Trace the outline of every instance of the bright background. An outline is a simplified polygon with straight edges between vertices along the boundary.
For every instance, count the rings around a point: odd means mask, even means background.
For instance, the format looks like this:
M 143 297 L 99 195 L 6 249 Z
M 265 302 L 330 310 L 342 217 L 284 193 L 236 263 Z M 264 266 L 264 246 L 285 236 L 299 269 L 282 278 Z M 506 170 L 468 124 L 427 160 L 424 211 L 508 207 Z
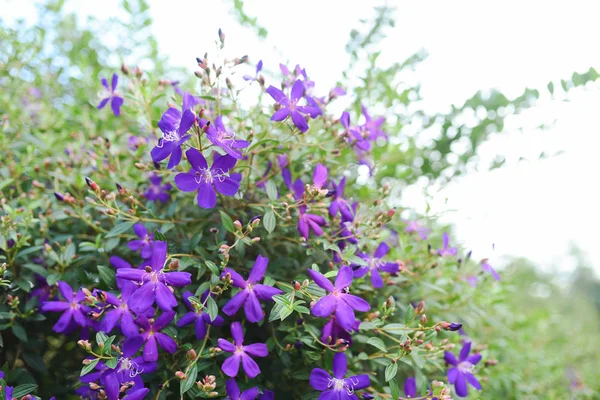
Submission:
M 525 256 L 546 270 L 565 273 L 575 267 L 567 252 L 572 242 L 586 252 L 596 271 L 600 273 L 600 225 L 597 154 L 600 130 L 600 90 L 591 86 L 570 91 L 568 99 L 552 99 L 545 89 L 548 82 L 570 77 L 571 72 L 584 72 L 591 66 L 600 67 L 600 53 L 598 49 L 600 3 L 589 1 L 550 2 L 496 1 L 486 2 L 461 0 L 450 2 L 417 2 L 387 1 L 398 8 L 396 29 L 390 30 L 380 62 L 385 63 L 402 60 L 423 47 L 430 53 L 429 58 L 419 66 L 415 75 L 422 84 L 423 108 L 439 112 L 454 104 L 459 104 L 479 89 L 497 88 L 510 98 L 521 94 L 525 87 L 537 88 L 542 93 L 537 107 L 507 119 L 505 133 L 490 140 L 478 150 L 481 160 L 489 160 L 499 153 L 508 159 L 505 167 L 489 172 L 474 171 L 442 188 L 427 188 L 433 212 L 443 214 L 443 221 L 456 224 L 456 240 L 474 251 L 474 258 L 490 257 L 495 266 L 503 264 L 508 256 Z M 350 60 L 344 49 L 351 29 L 357 27 L 359 19 L 372 15 L 372 7 L 382 1 L 307 0 L 287 3 L 280 0 L 245 0 L 245 9 L 250 16 L 260 16 L 258 22 L 270 32 L 266 41 L 261 41 L 246 28 L 241 27 L 229 12 L 230 1 L 168 1 L 150 0 L 154 21 L 153 30 L 163 54 L 168 56 L 171 64 L 196 69 L 194 58 L 214 49 L 217 28 L 226 32 L 228 53 L 240 56 L 247 54 L 253 64 L 262 58 L 267 69 L 276 70 L 280 62 L 303 65 L 324 94 L 339 78 Z M 77 11 L 83 22 L 90 14 L 102 21 L 114 16 L 118 0 L 93 1 L 71 0 L 66 8 Z M 3 20 L 9 23 L 20 17 L 35 24 L 35 3 L 18 0 L 0 0 Z M 424 212 L 424 188 L 414 187 L 402 195 L 405 205 Z M 535 129 L 539 124 L 555 121 L 553 128 L 542 131 Z M 543 152 L 557 155 L 541 161 L 537 157 Z

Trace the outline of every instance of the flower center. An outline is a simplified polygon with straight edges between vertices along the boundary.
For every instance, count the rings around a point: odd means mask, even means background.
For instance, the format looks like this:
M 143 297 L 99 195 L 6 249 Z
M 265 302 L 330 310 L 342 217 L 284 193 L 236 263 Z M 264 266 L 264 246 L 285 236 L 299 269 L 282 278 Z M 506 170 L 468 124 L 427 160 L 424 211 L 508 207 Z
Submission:
M 194 176 L 196 183 L 200 184 L 201 183 L 213 183 L 216 178 L 219 182 L 223 182 L 230 175 L 221 169 L 215 169 L 203 168 L 196 171 Z
M 238 345 L 234 353 L 235 354 L 243 354 L 244 352 L 243 347 L 241 344 L 239 347 Z
M 464 362 L 459 363 L 458 368 L 461 372 L 466 373 L 472 373 L 474 366 L 474 365 L 467 361 L 462 361 Z
M 371 258 L 368 263 L 369 267 L 369 270 L 378 269 L 385 263 L 380 259 L 382 258 Z
M 336 391 L 340 391 L 345 390 L 351 396 L 354 392 L 354 387 L 360 382 L 354 378 L 343 379 L 333 378 L 329 378 L 328 387 Z
M 120 363 L 119 372 L 125 371 L 129 371 L 129 377 L 132 378 L 142 373 L 143 371 L 137 363 L 127 358 L 121 358 L 119 359 Z
M 163 132 L 163 138 L 165 141 L 172 142 L 177 141 L 180 139 L 178 129 L 179 129 L 179 125 L 175 125 L 174 130 L 167 132 Z

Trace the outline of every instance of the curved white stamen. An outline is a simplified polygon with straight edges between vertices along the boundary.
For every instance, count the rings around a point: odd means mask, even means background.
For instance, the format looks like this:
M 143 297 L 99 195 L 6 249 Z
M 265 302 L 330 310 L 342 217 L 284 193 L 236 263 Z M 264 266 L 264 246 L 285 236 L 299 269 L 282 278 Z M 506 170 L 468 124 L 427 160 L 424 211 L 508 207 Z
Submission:
M 124 371 L 129 371 L 129 377 L 132 378 L 142 373 L 143 373 L 143 368 L 140 368 L 139 364 L 127 358 L 125 358 L 121 357 L 119 360 L 121 363 L 119 370 L 119 372 Z
M 347 394 L 350 395 L 354 394 L 354 387 L 359 384 L 359 380 L 351 378 L 345 379 L 332 378 L 328 378 L 328 388 L 332 388 L 337 391 L 346 390 Z

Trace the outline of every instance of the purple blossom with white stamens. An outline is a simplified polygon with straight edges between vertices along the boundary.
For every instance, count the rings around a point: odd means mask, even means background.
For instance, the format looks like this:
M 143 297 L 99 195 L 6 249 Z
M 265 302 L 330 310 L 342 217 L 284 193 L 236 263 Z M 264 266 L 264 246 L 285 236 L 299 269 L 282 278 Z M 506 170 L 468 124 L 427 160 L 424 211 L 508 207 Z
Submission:
M 182 327 L 191 324 L 193 321 L 195 325 L 196 338 L 199 340 L 205 339 L 207 332 L 207 325 L 222 326 L 225 320 L 222 317 L 217 315 L 213 322 L 208 313 L 203 309 L 195 308 L 188 298 L 194 295 L 189 291 L 184 293 L 182 297 L 187 306 L 191 311 L 182 316 L 177 322 L 177 327 Z M 204 302 L 209 294 L 208 290 L 203 295 L 201 300 Z
M 308 274 L 315 282 L 316 284 L 330 293 L 321 298 L 312 308 L 312 314 L 316 316 L 325 318 L 335 313 L 337 322 L 345 329 L 352 329 L 356 319 L 354 311 L 366 312 L 370 310 L 370 304 L 363 299 L 355 295 L 349 294 L 349 288 L 352 283 L 352 277 L 353 273 L 351 268 L 347 266 L 342 266 L 338 272 L 334 285 L 323 275 L 315 270 L 309 269 Z
M 203 208 L 214 208 L 216 204 L 216 191 L 226 196 L 233 196 L 237 193 L 242 177 L 240 173 L 230 173 L 230 171 L 235 165 L 236 159 L 228 155 L 215 155 L 213 165 L 209 168 L 206 160 L 200 152 L 194 148 L 191 148 L 186 151 L 187 158 L 192 167 L 187 173 L 180 173 L 175 176 L 175 182 L 178 188 L 185 192 L 190 192 L 197 191 L 197 201 L 199 206 Z
M 445 257 L 448 256 L 455 256 L 457 253 L 457 248 L 455 247 L 450 247 L 449 242 L 449 234 L 446 232 L 444 232 L 443 237 L 443 247 L 439 249 L 438 250 L 438 255 Z
M 127 303 L 132 294 L 137 290 L 137 286 L 133 284 L 128 284 L 121 288 L 121 298 L 107 292 L 103 292 L 106 299 L 106 305 L 113 307 L 105 309 L 104 317 L 99 327 L 99 330 L 109 334 L 120 321 L 119 325 L 123 334 L 128 337 L 137 335 L 139 331 L 134 321 L 134 316 Z M 153 310 L 151 309 L 146 310 L 149 311 L 153 314 Z
M 254 387 L 241 392 L 235 380 L 234 379 L 230 379 L 226 381 L 226 387 L 227 399 L 234 400 L 251 400 L 256 399 L 259 395 L 259 391 L 258 387 Z
M 229 274 L 233 282 L 233 286 L 242 289 L 223 307 L 222 311 L 229 316 L 234 316 L 243 304 L 246 318 L 249 322 L 254 323 L 263 320 L 264 314 L 259 302 L 259 300 L 268 301 L 272 301 L 272 296 L 283 293 L 280 289 L 257 283 L 263 279 L 267 268 L 268 258 L 258 255 L 247 280 L 244 280 L 242 276 L 235 271 L 229 268 L 224 269 L 222 276 Z
M 150 265 L 143 270 L 131 268 L 121 268 L 117 270 L 117 278 L 127 279 L 138 283 L 140 286 L 129 298 L 128 303 L 128 307 L 138 315 L 146 311 L 156 302 L 159 308 L 163 310 L 170 310 L 177 305 L 177 301 L 169 286 L 174 287 L 182 287 L 191 283 L 191 274 L 187 272 L 163 272 L 167 255 L 167 243 L 160 241 L 155 241 L 152 255 Z
M 71 287 L 65 282 L 59 280 L 58 285 L 59 291 L 65 301 L 46 301 L 41 304 L 41 312 L 61 312 L 63 313 L 57 322 L 53 327 L 53 330 L 58 333 L 63 333 L 69 330 L 73 322 L 80 327 L 86 327 L 89 323 L 86 316 L 91 310 L 87 306 L 80 304 L 86 297 L 82 290 L 74 293 Z
M 101 80 L 102 84 L 108 93 L 108 96 L 102 99 L 96 108 L 100 109 L 104 108 L 110 99 L 110 101 L 112 110 L 115 116 L 120 116 L 120 109 L 124 101 L 122 97 L 116 92 L 116 88 L 118 84 L 118 74 L 113 74 L 111 81 L 111 87 L 109 87 L 107 79 L 103 78 Z
M 481 267 L 484 272 L 488 272 L 489 273 L 493 276 L 495 280 L 499 281 L 502 279 L 501 278 L 495 269 L 489 264 L 489 260 L 484 258 L 481 262 Z
M 153 162 L 159 162 L 170 156 L 169 162 L 167 166 L 168 169 L 174 168 L 180 163 L 182 156 L 182 151 L 181 146 L 193 135 L 187 134 L 197 118 L 192 110 L 195 103 L 194 97 L 190 93 L 185 93 L 183 97 L 182 112 L 175 108 L 169 108 L 163 115 L 158 125 L 163 134 L 156 145 L 151 152 Z
M 222 121 L 222 117 L 220 116 L 215 118 L 214 124 L 209 124 L 206 130 L 206 137 L 216 146 L 220 147 L 229 155 L 234 158 L 239 160 L 244 159 L 241 149 L 248 147 L 251 144 L 245 140 L 236 139 L 235 133 L 228 131 Z M 200 120 L 200 126 L 204 128 L 209 123 L 205 120 Z
M 350 205 L 344 196 L 344 191 L 346 182 L 346 178 L 344 176 L 337 185 L 333 182 L 332 182 L 334 189 L 334 198 L 331 203 L 329 209 L 330 215 L 335 217 L 339 211 L 342 218 L 342 222 L 352 222 L 354 219 L 353 211 Z
M 414 221 L 406 221 L 407 225 L 404 231 L 407 233 L 416 233 L 422 238 L 420 239 L 426 240 L 430 231 L 430 229 L 426 227 L 421 225 L 416 220 Z
M 254 378 L 261 372 L 259 367 L 256 363 L 250 356 L 259 357 L 267 357 L 268 351 L 266 344 L 262 343 L 256 343 L 248 345 L 244 345 L 244 336 L 242 326 L 240 322 L 233 322 L 231 325 L 231 332 L 234 342 L 233 344 L 222 338 L 218 339 L 218 347 L 225 352 L 232 353 L 230 357 L 226 359 L 221 368 L 226 375 L 234 378 L 238 375 L 240 364 L 242 364 L 243 370 L 249 378 Z
M 139 315 L 135 323 L 142 329 L 141 333 L 137 336 L 130 337 L 126 339 L 123 345 L 123 351 L 134 355 L 143 344 L 143 360 L 147 362 L 154 362 L 158 360 L 158 346 L 172 354 L 176 351 L 177 347 L 176 342 L 171 337 L 164 333 L 160 332 L 163 329 L 168 326 L 170 322 L 174 319 L 175 311 L 165 311 L 151 323 L 149 319 L 144 315 Z
M 365 374 L 357 375 L 345 378 L 347 370 L 347 361 L 345 353 L 336 353 L 333 358 L 333 366 L 332 364 L 333 377 L 326 371 L 320 368 L 314 368 L 311 373 L 310 378 L 310 385 L 315 389 L 323 392 L 318 399 L 334 400 L 358 400 L 357 396 L 355 395 L 355 391 L 366 388 L 370 386 L 370 380 L 369 376 Z
M 458 360 L 456 358 L 454 354 L 450 352 L 445 352 L 444 357 L 447 364 L 452 366 L 447 373 L 449 383 L 454 384 L 457 395 L 461 397 L 466 397 L 468 394 L 468 388 L 467 383 L 474 387 L 477 390 L 481 390 L 481 386 L 478 380 L 473 374 L 473 370 L 475 365 L 480 362 L 482 355 L 477 353 L 472 355 L 469 355 L 471 348 L 471 342 L 466 342 L 461 349 Z
M 136 223 L 133 227 L 135 233 L 139 238 L 139 239 L 128 242 L 127 245 L 132 251 L 140 251 L 140 256 L 145 259 L 151 258 L 153 252 L 154 240 L 154 233 L 149 233 L 142 223 Z
M 290 97 L 286 96 L 283 91 L 272 86 L 269 86 L 266 91 L 281 107 L 280 109 L 275 112 L 271 118 L 272 121 L 282 121 L 291 116 L 292 121 L 297 128 L 303 133 L 308 130 L 308 125 L 303 114 L 311 116 L 319 112 L 312 106 L 299 106 L 298 103 L 304 96 L 304 86 L 301 80 L 296 80 L 291 90 Z
M 366 261 L 367 265 L 359 265 L 355 264 L 350 266 L 354 269 L 354 277 L 361 278 L 370 272 L 372 284 L 374 288 L 380 288 L 384 286 L 383 280 L 380 274 L 380 271 L 391 273 L 397 273 L 399 269 L 397 262 L 387 262 L 382 259 L 390 250 L 389 246 L 383 241 L 378 247 L 372 257 L 364 253 L 357 254 L 359 257 Z
M 156 174 L 152 174 L 149 179 L 150 180 L 150 184 L 144 193 L 144 195 L 148 200 L 156 202 L 159 201 L 164 203 L 170 201 L 170 196 L 169 192 L 172 188 L 172 185 L 170 183 L 162 184 L 162 178 Z

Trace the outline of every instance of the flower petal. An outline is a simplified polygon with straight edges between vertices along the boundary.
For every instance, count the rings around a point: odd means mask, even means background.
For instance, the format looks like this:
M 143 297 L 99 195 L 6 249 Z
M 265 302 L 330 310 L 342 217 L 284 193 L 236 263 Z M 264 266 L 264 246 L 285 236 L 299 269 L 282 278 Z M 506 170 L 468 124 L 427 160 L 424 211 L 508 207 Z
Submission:
M 326 295 L 319 300 L 312 308 L 312 314 L 318 317 L 326 317 L 330 316 L 332 312 L 336 309 L 336 306 L 340 303 L 336 297 L 332 295 Z
M 303 116 L 298 112 L 296 111 L 292 111 L 291 114 L 292 121 L 297 128 L 303 133 L 307 131 L 309 127 L 304 116 Z
M 208 209 L 214 208 L 216 204 L 216 194 L 214 189 L 211 183 L 202 182 L 199 186 L 197 198 L 197 202 L 200 207 Z
M 322 391 L 327 390 L 330 382 L 331 382 L 331 378 L 330 374 L 326 371 L 322 369 L 318 368 L 314 368 L 311 373 L 309 382 L 312 387 L 316 390 Z
M 303 96 L 304 92 L 304 86 L 301 80 L 297 79 L 299 80 L 296 80 L 291 90 L 291 95 L 290 97 L 292 102 L 295 103 Z
M 355 318 L 354 310 L 344 301 L 338 301 L 335 314 L 337 322 L 343 328 L 348 330 L 352 328 L 354 324 Z
M 267 344 L 260 343 L 256 343 L 254 344 L 246 345 L 243 347 L 244 351 L 245 352 L 253 356 L 258 357 L 266 357 L 268 354 L 268 349 L 266 345 Z
M 168 284 L 172 286 L 178 287 L 182 287 L 191 284 L 191 273 L 185 272 L 169 272 L 164 274 L 165 279 Z
M 151 266 L 154 271 L 159 271 L 163 269 L 165 264 L 167 253 L 167 243 L 162 241 L 156 241 L 154 244 L 154 249 L 151 260 Z
M 308 274 L 310 278 L 314 280 L 317 285 L 326 290 L 330 292 L 334 291 L 334 285 L 322 274 L 312 269 L 308 269 Z
M 233 196 L 239 191 L 240 182 L 230 177 L 223 176 L 219 179 L 215 179 L 213 183 L 217 191 L 222 194 L 226 196 Z
M 444 355 L 444 359 L 446 363 L 450 365 L 457 366 L 458 364 L 458 362 L 454 354 L 450 352 L 445 352 Z
M 58 283 L 58 287 L 60 292 L 64 299 L 68 301 L 69 302 L 72 300 L 73 296 L 73 291 L 71 287 L 65 282 L 63 281 L 59 281 Z
M 466 360 L 469 355 L 471 348 L 471 342 L 465 342 L 460 352 L 459 357 L 459 362 L 462 362 Z
M 196 180 L 194 174 L 188 173 L 180 173 L 175 176 L 175 182 L 178 189 L 184 192 L 188 192 L 197 191 L 200 185 Z
M 233 378 L 237 376 L 238 374 L 239 369 L 241 360 L 241 356 L 239 354 L 235 354 L 230 357 L 226 359 L 222 366 L 222 370 L 226 375 L 231 377 Z
M 232 323 L 230 329 L 231 329 L 231 333 L 234 340 L 234 345 L 239 346 L 243 344 L 244 336 L 242 327 L 241 323 L 236 321 Z
M 466 378 L 467 382 L 477 390 L 481 390 L 481 386 L 479 382 L 475 376 L 468 372 L 464 374 Z
M 161 332 L 155 332 L 154 335 L 160 346 L 162 348 L 168 352 L 172 354 L 176 351 L 177 347 L 177 345 L 175 341 L 169 336 Z
M 248 291 L 242 290 L 232 297 L 232 298 L 222 309 L 223 313 L 229 316 L 235 315 L 246 300 L 248 296 Z
M 290 109 L 288 108 L 281 108 L 274 113 L 271 118 L 271 121 L 282 121 L 286 119 L 290 114 Z
M 230 342 L 224 339 L 220 338 L 218 340 L 218 347 L 223 351 L 232 353 L 236 351 L 236 347 Z
M 238 273 L 234 270 L 230 268 L 225 268 L 223 271 L 221 276 L 225 276 L 225 275 L 229 274 L 232 281 L 234 287 L 242 288 L 246 288 L 247 286 L 246 280 Z
M 262 309 L 254 291 L 251 291 L 247 299 L 244 304 L 244 311 L 248 322 L 255 323 L 261 321 L 264 317 L 264 313 Z
M 139 315 L 149 309 L 153 304 L 155 299 L 155 295 L 153 285 L 149 283 L 142 286 L 132 294 L 128 301 L 128 307 L 135 313 Z M 148 361 L 154 361 L 153 359 Z
M 381 258 L 385 256 L 389 251 L 390 248 L 389 247 L 386 242 L 382 242 L 378 247 L 375 252 L 374 255 L 375 258 Z
M 196 149 L 195 148 L 191 148 L 186 151 L 186 156 L 188 160 L 188 161 L 194 168 L 198 170 L 207 169 L 208 165 L 206 160 L 202 154 Z
M 253 378 L 260 374 L 261 371 L 257 363 L 249 356 L 244 353 L 242 353 L 241 358 L 242 364 L 244 371 L 248 377 L 252 379 Z
M 266 91 L 276 102 L 281 103 L 282 99 L 286 99 L 286 95 L 279 89 L 273 86 L 269 86 L 266 90 Z
M 274 287 L 269 286 L 260 284 L 256 284 L 253 286 L 253 290 L 259 300 L 268 301 L 272 301 L 272 296 L 283 293 L 283 291 Z
M 263 255 L 258 255 L 255 261 L 249 276 L 248 278 L 248 282 L 253 284 L 259 282 L 263 278 L 266 271 L 269 259 L 266 257 L 261 256 Z
M 353 376 L 351 377 L 346 379 L 346 384 L 351 387 L 355 390 L 363 389 L 369 387 L 370 385 L 370 379 L 368 375 L 366 374 L 362 374 L 360 375 Z M 349 385 L 351 384 L 352 386 Z
M 165 310 L 171 310 L 172 308 L 177 306 L 177 301 L 174 295 L 166 285 L 162 283 L 158 283 L 155 287 L 156 302 L 160 309 Z
M 455 382 L 454 384 L 456 393 L 460 397 L 465 397 L 468 395 L 468 391 L 467 382 L 464 374 L 459 371 Z
M 144 347 L 143 353 L 143 357 L 145 361 L 157 361 L 158 359 L 158 350 L 156 340 L 154 336 L 150 335 L 147 340 Z
M 348 266 L 342 266 L 339 271 L 336 277 L 335 282 L 335 288 L 339 290 L 352 286 L 351 285 L 353 277 L 353 273 L 352 269 Z
M 339 352 L 334 355 L 333 360 L 332 366 L 333 376 L 336 378 L 341 379 L 345 376 L 347 369 L 347 359 L 345 353 Z

